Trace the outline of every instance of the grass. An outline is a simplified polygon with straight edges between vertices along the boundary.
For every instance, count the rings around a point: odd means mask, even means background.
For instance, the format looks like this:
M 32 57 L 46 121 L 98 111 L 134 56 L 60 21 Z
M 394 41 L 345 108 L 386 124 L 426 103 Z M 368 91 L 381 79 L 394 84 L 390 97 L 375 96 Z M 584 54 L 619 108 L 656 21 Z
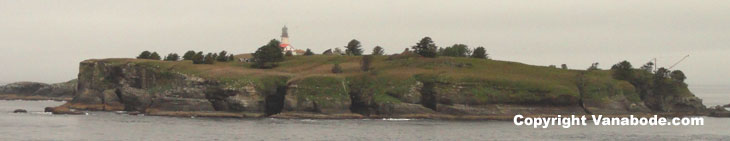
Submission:
M 271 69 L 262 69 L 250 68 L 251 63 L 231 62 L 217 62 L 213 64 L 194 64 L 190 61 L 166 61 L 131 59 L 108 59 L 100 60 L 112 65 L 134 64 L 154 68 L 162 72 L 183 74 L 218 81 L 227 87 L 235 89 L 252 84 L 259 89 L 269 89 L 273 86 L 280 85 L 291 82 L 298 82 L 299 86 L 318 88 L 304 90 L 307 96 L 318 101 L 346 98 L 347 94 L 346 88 L 341 86 L 343 82 L 352 83 L 352 78 L 364 76 L 370 77 L 368 87 L 371 91 L 376 102 L 401 102 L 408 98 L 405 94 L 409 93 L 417 81 L 431 81 L 438 84 L 461 84 L 468 87 L 463 88 L 455 98 L 472 100 L 476 103 L 524 103 L 541 101 L 563 97 L 578 97 L 577 79 L 582 70 L 569 70 L 504 61 L 467 58 L 445 57 L 432 58 L 410 57 L 389 60 L 387 56 L 375 56 L 371 65 L 373 69 L 369 72 L 360 71 L 360 64 L 361 56 L 337 56 L 315 55 L 313 56 L 296 56 L 288 57 L 275 68 Z M 618 94 L 624 95 L 633 102 L 639 98 L 631 85 L 626 82 L 613 79 L 608 71 L 590 71 L 585 75 L 588 81 L 587 89 L 591 94 L 588 98 L 605 100 Z M 332 67 L 336 63 L 341 65 L 343 73 L 334 74 L 330 72 Z M 440 91 L 452 91 L 448 88 L 439 88 Z

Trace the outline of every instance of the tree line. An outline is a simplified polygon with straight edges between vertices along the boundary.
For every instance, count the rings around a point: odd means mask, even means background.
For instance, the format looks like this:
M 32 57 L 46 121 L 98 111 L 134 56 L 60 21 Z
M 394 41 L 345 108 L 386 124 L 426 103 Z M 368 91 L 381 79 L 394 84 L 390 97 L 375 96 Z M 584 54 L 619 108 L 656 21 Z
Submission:
M 489 58 L 484 47 L 479 47 L 472 49 L 464 44 L 455 44 L 451 46 L 443 48 L 438 48 L 430 37 L 425 37 L 413 46 L 412 45 L 413 52 L 423 57 L 434 58 L 438 56 L 465 57 L 485 59 Z M 283 51 L 279 45 L 280 41 L 272 38 L 266 45 L 259 47 L 255 53 L 253 53 L 253 63 L 252 67 L 257 68 L 262 68 L 264 69 L 276 67 L 278 62 L 283 61 L 285 56 L 293 56 L 293 52 L 289 51 L 282 53 Z M 324 55 L 338 55 L 359 56 L 363 55 L 364 51 L 360 41 L 353 39 L 344 46 L 345 50 L 341 50 L 340 48 L 328 49 L 321 53 Z M 385 55 L 385 51 L 383 47 L 379 46 L 375 46 L 372 50 L 370 55 L 374 56 Z M 307 49 L 303 56 L 309 56 L 315 54 L 309 49 Z M 332 71 L 335 73 L 341 72 L 337 63 Z M 367 59 L 361 63 L 369 66 L 370 57 L 366 56 Z M 364 65 L 363 70 L 367 70 L 370 68 L 365 66 Z M 407 48 L 405 52 L 410 52 Z
M 687 84 L 683 81 L 687 78 L 681 70 L 671 70 L 661 67 L 655 70 L 653 69 L 656 67 L 654 63 L 650 62 L 647 63 L 638 68 L 634 68 L 629 61 L 622 61 L 611 66 L 612 75 L 615 79 L 628 81 L 638 89 L 641 98 L 644 99 L 647 95 L 651 93 L 666 96 L 671 96 L 670 94 L 679 94 L 679 88 L 687 87 Z M 593 66 L 597 66 L 596 62 Z
M 164 59 L 156 52 L 144 51 L 135 58 L 140 59 L 159 60 L 168 61 L 174 61 L 187 60 L 191 60 L 195 64 L 213 64 L 216 62 L 226 62 L 233 61 L 235 58 L 233 54 L 230 54 L 226 51 L 222 51 L 218 53 L 210 53 L 204 54 L 202 51 L 198 52 L 191 50 L 185 53 L 182 57 L 175 53 L 171 53 L 164 57 Z

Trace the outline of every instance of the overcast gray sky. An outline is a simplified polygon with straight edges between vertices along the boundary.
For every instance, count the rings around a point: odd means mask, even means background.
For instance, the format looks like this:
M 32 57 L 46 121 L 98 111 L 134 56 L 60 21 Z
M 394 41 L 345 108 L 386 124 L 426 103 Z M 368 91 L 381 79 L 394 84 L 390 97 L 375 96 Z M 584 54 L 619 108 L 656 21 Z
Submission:
M 413 45 L 424 36 L 431 36 L 437 45 L 442 46 L 463 43 L 471 47 L 484 46 L 492 58 L 536 65 L 566 64 L 571 68 L 585 69 L 593 62 L 598 62 L 604 70 L 620 60 L 630 60 L 636 67 L 655 57 L 659 59 L 659 66 L 668 66 L 689 53 L 690 57 L 674 68 L 683 70 L 687 75 L 689 84 L 703 84 L 726 85 L 730 83 L 730 1 L 674 1 L 670 0 L 650 1 L 587 0 L 565 1 L 489 1 L 485 0 L 463 1 L 421 0 L 372 0 L 364 1 L 342 0 L 323 1 L 317 0 L 288 1 L 280 0 L 250 1 L 201 1 L 197 0 L 153 1 L 93 1 L 61 0 L 54 1 L 2 0 L 0 4 L 0 83 L 19 81 L 59 82 L 75 78 L 78 72 L 78 63 L 85 59 L 102 58 L 134 57 L 143 50 L 156 51 L 164 55 L 171 52 L 182 53 L 187 50 L 219 51 L 224 50 L 235 53 L 249 53 L 274 38 L 278 38 L 282 25 L 288 25 L 292 44 L 296 48 L 309 48 L 318 53 L 329 48 L 342 47 L 351 39 L 359 39 L 368 54 L 375 45 L 383 46 L 387 53 L 401 52 L 405 48 Z

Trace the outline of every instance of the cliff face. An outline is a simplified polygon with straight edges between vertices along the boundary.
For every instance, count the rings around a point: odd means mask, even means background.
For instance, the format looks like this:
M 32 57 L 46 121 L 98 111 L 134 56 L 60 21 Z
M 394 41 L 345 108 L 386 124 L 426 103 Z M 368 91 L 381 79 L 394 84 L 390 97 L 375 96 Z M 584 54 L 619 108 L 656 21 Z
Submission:
M 271 116 L 275 117 L 328 118 L 396 117 L 415 118 L 458 118 L 471 119 L 494 118 L 511 118 L 514 114 L 533 115 L 577 114 L 627 114 L 653 112 L 638 97 L 629 83 L 614 80 L 598 79 L 601 74 L 573 77 L 581 78 L 580 83 L 572 84 L 572 79 L 566 85 L 550 86 L 536 85 L 520 81 L 506 80 L 501 81 L 461 78 L 451 79 L 435 74 L 422 74 L 397 78 L 372 74 L 339 76 L 335 75 L 325 75 L 303 76 L 287 74 L 264 74 L 260 73 L 248 74 L 246 78 L 230 77 L 201 77 L 206 75 L 182 70 L 157 63 L 111 60 L 89 60 L 81 62 L 78 80 L 78 90 L 73 100 L 57 109 L 71 109 L 117 111 L 132 111 L 154 115 L 249 117 Z M 673 111 L 695 112 L 705 108 L 695 97 L 665 98 L 667 107 Z
M 69 100 L 75 95 L 76 91 L 76 80 L 72 80 L 67 82 L 53 84 L 49 84 L 34 82 L 18 82 L 5 85 L 0 87 L 0 99 L 13 100 Z

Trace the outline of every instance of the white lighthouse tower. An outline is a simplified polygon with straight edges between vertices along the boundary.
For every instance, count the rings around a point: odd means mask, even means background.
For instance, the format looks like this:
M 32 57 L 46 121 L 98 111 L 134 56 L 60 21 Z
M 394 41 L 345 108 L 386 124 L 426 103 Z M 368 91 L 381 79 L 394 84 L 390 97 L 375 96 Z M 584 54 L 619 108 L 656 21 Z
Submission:
M 297 51 L 292 47 L 289 41 L 288 33 L 288 29 L 285 25 L 282 29 L 281 42 L 280 46 L 282 49 L 283 53 L 287 53 L 285 52 L 290 51 L 295 55 L 297 55 Z

